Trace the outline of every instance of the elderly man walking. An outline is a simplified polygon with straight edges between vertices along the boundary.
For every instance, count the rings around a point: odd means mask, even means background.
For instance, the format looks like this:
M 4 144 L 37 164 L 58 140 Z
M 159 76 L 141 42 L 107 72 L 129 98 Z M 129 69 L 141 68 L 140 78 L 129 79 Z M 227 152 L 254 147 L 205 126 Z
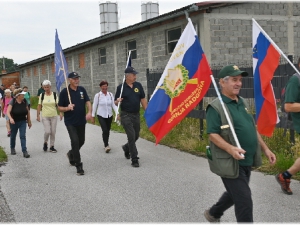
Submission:
M 236 147 L 236 144 L 232 136 L 229 125 L 223 123 L 225 116 L 220 100 L 217 98 L 209 104 L 206 111 L 207 131 L 209 135 L 211 152 L 216 156 L 210 162 L 211 170 L 213 165 L 219 166 L 223 164 L 225 169 L 220 168 L 219 170 L 212 171 L 221 176 L 221 178 L 226 190 L 217 202 L 217 203 L 203 213 L 205 217 L 209 222 L 219 222 L 221 217 L 225 211 L 234 205 L 237 222 L 253 222 L 253 204 L 249 185 L 252 165 L 257 165 L 261 163 L 261 149 L 272 165 L 276 162 L 276 157 L 267 146 L 256 129 L 255 123 L 252 116 L 248 111 L 246 100 L 239 96 L 242 85 L 242 81 L 243 77 L 248 75 L 248 72 L 240 71 L 237 65 L 229 65 L 222 68 L 218 76 L 221 89 L 221 97 L 227 111 L 230 116 L 235 133 L 240 144 L 241 148 Z M 231 172 L 226 174 L 227 169 Z
M 116 106 L 121 101 L 121 114 L 120 112 L 121 119 L 121 123 L 127 135 L 128 142 L 122 146 L 125 156 L 128 160 L 131 157 L 133 167 L 139 167 L 138 154 L 136 143 L 139 137 L 140 127 L 140 102 L 145 111 L 147 107 L 147 100 L 145 99 L 145 95 L 144 90 L 140 82 L 136 82 L 136 75 L 139 73 L 132 67 L 127 67 L 125 70 L 125 80 L 124 84 L 119 85 L 117 88 L 115 96 L 115 102 Z M 123 92 L 121 94 L 122 85 L 123 85 Z M 122 95 L 120 99 L 120 94 Z

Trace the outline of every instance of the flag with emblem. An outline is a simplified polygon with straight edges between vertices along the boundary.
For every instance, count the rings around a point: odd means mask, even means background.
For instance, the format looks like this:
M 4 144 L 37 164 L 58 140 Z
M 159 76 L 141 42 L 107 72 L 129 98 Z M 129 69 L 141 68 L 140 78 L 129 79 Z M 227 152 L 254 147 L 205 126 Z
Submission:
M 145 113 L 145 117 L 148 128 L 156 136 L 156 144 L 176 125 L 193 109 L 197 106 L 206 93 L 211 83 L 210 75 L 212 74 L 211 70 L 201 46 L 193 25 L 190 19 L 188 19 L 188 23 L 176 45 L 153 94 L 152 95 Z
M 279 118 L 277 112 L 277 108 L 276 101 L 271 80 L 273 79 L 274 73 L 279 64 L 280 54 L 277 50 L 275 46 L 270 42 L 272 42 L 269 36 L 267 36 L 263 29 L 253 20 L 253 62 L 254 89 L 254 93 L 256 113 L 256 117 L 257 129 L 260 134 L 270 137 L 272 135 L 277 123 L 279 122 Z
M 62 84 L 65 80 L 68 73 L 68 68 L 65 57 L 63 53 L 59 38 L 58 39 L 58 34 L 56 29 L 55 42 L 55 69 L 56 87 L 58 92 L 60 92 L 60 88 Z

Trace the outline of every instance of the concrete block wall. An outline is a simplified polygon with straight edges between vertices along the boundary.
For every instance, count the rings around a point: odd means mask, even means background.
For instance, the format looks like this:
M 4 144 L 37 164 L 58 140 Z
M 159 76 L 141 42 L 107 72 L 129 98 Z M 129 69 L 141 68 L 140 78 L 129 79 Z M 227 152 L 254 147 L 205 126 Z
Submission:
M 202 46 L 205 46 L 205 53 L 211 65 L 223 65 L 231 63 L 239 64 L 252 61 L 252 17 L 254 17 L 261 26 L 285 53 L 299 55 L 297 50 L 300 46 L 300 28 L 299 24 L 300 20 L 299 16 L 300 3 L 280 2 L 268 2 L 264 3 L 256 2 L 235 4 L 219 8 L 213 8 L 211 13 L 202 14 L 191 17 L 192 21 L 199 27 L 199 36 Z M 101 80 L 106 79 L 109 83 L 109 91 L 115 94 L 116 86 L 122 82 L 127 58 L 126 55 L 126 42 L 130 40 L 136 40 L 137 50 L 137 59 L 132 59 L 132 65 L 139 73 L 136 79 L 141 82 L 146 92 L 146 68 L 154 69 L 159 68 L 164 69 L 171 55 L 167 53 L 166 49 L 167 45 L 166 34 L 167 30 L 179 27 L 183 30 L 187 22 L 184 18 L 181 20 L 174 20 L 173 22 L 151 28 L 120 37 L 100 44 L 96 43 L 92 46 L 85 46 L 80 49 L 65 54 L 68 60 L 69 72 L 74 71 L 78 72 L 81 76 L 81 85 L 85 87 L 91 99 L 99 90 L 99 84 Z M 55 78 L 51 68 L 52 58 L 29 66 L 31 74 L 29 78 L 26 73 L 27 67 L 22 68 L 21 75 L 21 81 L 22 85 L 26 84 L 33 93 L 36 93 L 43 79 L 48 79 L 53 83 L 52 90 L 56 90 L 55 83 Z M 99 61 L 98 48 L 106 48 L 106 64 L 99 65 Z M 85 56 L 85 67 L 80 69 L 78 55 L 83 52 Z M 39 71 L 37 76 L 33 76 L 33 66 L 39 66 Z M 42 64 L 46 64 L 46 75 L 42 75 Z M 208 43 L 202 43 L 204 39 Z
M 294 32 L 290 34 L 288 31 L 288 10 L 289 6 L 287 2 L 277 2 L 273 3 L 269 2 L 264 3 L 256 2 L 250 3 L 243 3 L 215 9 L 213 9 L 211 14 L 206 14 L 210 21 L 211 47 L 211 64 L 218 64 L 223 63 L 224 65 L 232 63 L 240 64 L 241 63 L 251 62 L 252 58 L 252 17 L 256 19 L 256 20 L 265 31 L 280 48 L 284 52 L 288 55 L 291 53 L 287 50 L 292 47 L 291 45 L 299 46 L 299 33 L 298 22 L 294 21 Z M 294 2 L 292 6 L 293 7 L 299 8 L 300 4 L 295 2 Z M 288 41 L 295 37 L 294 43 Z M 292 16 L 291 19 L 295 19 Z

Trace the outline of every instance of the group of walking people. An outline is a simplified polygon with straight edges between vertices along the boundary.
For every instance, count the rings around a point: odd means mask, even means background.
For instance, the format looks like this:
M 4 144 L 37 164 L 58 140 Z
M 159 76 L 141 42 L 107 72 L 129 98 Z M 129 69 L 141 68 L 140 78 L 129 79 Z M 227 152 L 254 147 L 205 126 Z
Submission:
M 256 129 L 255 121 L 249 112 L 246 100 L 239 95 L 242 85 L 242 79 L 249 74 L 241 70 L 235 65 L 228 65 L 222 68 L 218 75 L 221 92 L 220 98 L 211 102 L 206 109 L 207 133 L 209 134 L 210 146 L 213 158 L 210 162 L 210 167 L 213 172 L 220 176 L 226 190 L 216 203 L 203 212 L 205 217 L 209 222 L 218 222 L 226 210 L 234 205 L 237 222 L 253 222 L 253 205 L 250 186 L 249 186 L 252 167 L 261 165 L 261 150 L 271 164 L 275 164 L 276 156 L 267 146 Z M 100 92 L 94 95 L 93 106 L 84 87 L 80 86 L 80 75 L 74 71 L 68 75 L 69 85 L 60 92 L 59 97 L 51 89 L 51 82 L 47 80 L 42 82 L 43 91 L 40 91 L 37 112 L 37 121 L 42 121 L 45 130 L 44 137 L 43 150 L 53 152 L 57 152 L 54 146 L 58 114 L 59 110 L 61 121 L 64 116 L 64 122 L 70 138 L 71 148 L 67 153 L 70 165 L 75 166 L 78 175 L 84 175 L 83 164 L 81 159 L 80 150 L 85 141 L 85 132 L 86 122 L 90 120 L 94 125 L 96 115 L 101 126 L 104 151 L 108 154 L 111 150 L 109 143 L 110 130 L 113 119 L 113 111 L 122 124 L 127 136 L 127 143 L 121 146 L 126 159 L 131 159 L 132 167 L 139 167 L 139 160 L 136 142 L 139 138 L 140 126 L 140 104 L 146 111 L 147 103 L 142 85 L 136 81 L 137 71 L 132 67 L 126 67 L 125 72 L 125 82 L 117 87 L 115 97 L 108 89 L 108 82 L 104 80 L 100 82 Z M 8 121 L 11 131 L 10 138 L 11 154 L 15 156 L 15 140 L 17 131 L 19 130 L 22 150 L 24 157 L 29 158 L 26 146 L 26 125 L 31 128 L 31 121 L 28 101 L 23 100 L 26 93 L 23 89 L 17 89 L 13 91 L 14 98 L 10 96 L 10 91 L 5 90 L 5 96 L 8 101 L 3 107 L 4 114 Z M 298 78 L 292 77 L 287 85 L 286 106 L 286 111 L 291 112 L 293 120 L 297 123 L 296 130 L 299 134 L 300 90 Z M 291 195 L 290 182 L 290 177 L 300 170 L 299 158 L 292 167 L 284 172 L 275 176 L 284 193 Z M 225 114 L 221 107 L 222 103 L 225 104 L 237 139 L 233 139 L 228 122 L 225 118 Z M 237 147 L 236 140 L 240 143 L 241 148 Z M 120 117 L 118 112 L 120 103 Z M 50 144 L 47 143 L 50 137 Z
M 45 80 L 41 83 L 41 87 L 38 92 L 37 121 L 43 123 L 44 131 L 43 151 L 55 153 L 58 151 L 54 146 L 55 142 L 56 130 L 58 116 L 61 121 L 64 117 L 64 122 L 70 138 L 71 148 L 67 153 L 68 160 L 71 165 L 76 167 L 78 175 L 84 175 L 83 164 L 81 159 L 80 150 L 85 141 L 85 127 L 88 120 L 95 125 L 95 117 L 97 117 L 102 130 L 102 138 L 105 152 L 109 153 L 111 149 L 109 145 L 109 138 L 113 116 L 113 110 L 119 121 L 121 117 L 121 122 L 127 135 L 128 141 L 122 147 L 124 154 L 127 159 L 132 158 L 132 167 L 139 167 L 138 152 L 135 143 L 139 136 L 140 127 L 139 112 L 141 103 L 145 110 L 147 106 L 145 95 L 142 85 L 136 81 L 136 74 L 138 73 L 132 66 L 125 69 L 125 82 L 117 87 L 116 96 L 112 93 L 108 91 L 108 83 L 105 79 L 99 83 L 100 91 L 94 97 L 93 106 L 85 88 L 79 85 L 80 81 L 80 76 L 77 72 L 72 72 L 68 74 L 69 85 L 61 91 L 59 95 L 51 90 L 51 81 Z M 30 116 L 30 97 L 27 86 L 22 89 L 19 88 L 13 91 L 13 98 L 11 95 L 11 91 L 5 90 L 6 99 L 2 109 L 3 115 L 7 120 L 6 125 L 9 131 L 11 154 L 15 155 L 16 136 L 18 131 L 20 132 L 20 139 L 22 151 L 25 158 L 29 158 L 30 156 L 27 150 L 26 141 L 26 125 L 31 129 L 32 124 Z M 118 104 L 120 104 L 121 116 L 118 115 Z M 25 99 L 29 94 L 29 102 Z

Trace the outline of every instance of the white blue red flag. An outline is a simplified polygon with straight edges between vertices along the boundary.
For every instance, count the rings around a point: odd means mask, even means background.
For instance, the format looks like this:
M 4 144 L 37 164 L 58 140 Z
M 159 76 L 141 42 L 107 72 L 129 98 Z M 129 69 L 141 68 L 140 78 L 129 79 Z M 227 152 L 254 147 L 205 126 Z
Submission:
M 264 34 L 263 30 L 253 20 L 253 59 L 254 93 L 256 112 L 256 119 L 258 132 L 263 135 L 270 137 L 272 135 L 277 123 L 279 122 L 279 118 L 277 112 L 277 107 L 273 87 L 271 83 L 275 71 L 279 64 L 280 54 L 277 50 L 269 40 Z
M 63 53 L 59 38 L 58 39 L 58 34 L 56 29 L 55 42 L 55 69 L 56 87 L 58 92 L 60 92 L 60 88 L 66 77 L 68 73 L 68 68 L 65 57 Z
M 188 23 L 176 45 L 174 50 L 151 98 L 145 113 L 145 117 L 148 128 L 156 136 L 156 144 L 193 109 L 197 106 L 206 93 L 211 83 L 210 75 L 212 74 L 211 70 L 201 46 L 193 25 L 190 19 L 189 19 Z

